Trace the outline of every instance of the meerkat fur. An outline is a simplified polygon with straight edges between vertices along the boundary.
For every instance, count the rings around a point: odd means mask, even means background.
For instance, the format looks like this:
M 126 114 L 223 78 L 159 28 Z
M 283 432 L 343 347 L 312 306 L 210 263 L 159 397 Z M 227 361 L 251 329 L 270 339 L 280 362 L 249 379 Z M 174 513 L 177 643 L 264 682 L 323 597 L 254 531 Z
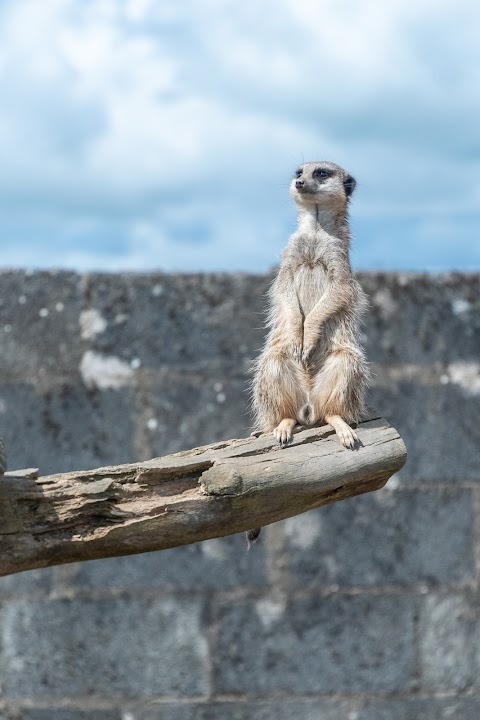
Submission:
M 255 430 L 262 433 L 272 432 L 281 446 L 291 444 L 295 426 L 308 426 L 324 421 L 332 425 L 343 445 L 350 449 L 358 446 L 358 437 L 349 424 L 358 422 L 365 411 L 365 397 L 369 379 L 369 370 L 360 341 L 360 322 L 367 303 L 363 292 L 352 271 L 349 258 L 350 240 L 348 205 L 356 184 L 354 178 L 333 162 L 306 162 L 298 168 L 290 186 L 290 194 L 298 207 L 298 225 L 282 255 L 282 261 L 269 293 L 268 335 L 263 349 L 255 363 L 252 393 Z
M 252 403 L 255 422 L 253 434 L 272 433 L 283 448 L 293 441 L 295 427 L 313 425 L 324 421 L 332 426 L 344 447 L 352 449 L 360 445 L 358 437 L 350 425 L 359 421 L 365 411 L 365 397 L 370 378 L 368 367 L 360 340 L 360 321 L 367 304 L 366 298 L 352 271 L 349 258 L 350 242 L 348 207 L 356 183 L 353 177 L 333 162 L 306 162 L 298 168 L 290 185 L 290 194 L 298 207 L 298 225 L 282 255 L 282 261 L 269 293 L 268 333 L 264 347 L 253 367 Z M 257 540 L 261 529 L 256 528 L 246 533 L 248 549 Z

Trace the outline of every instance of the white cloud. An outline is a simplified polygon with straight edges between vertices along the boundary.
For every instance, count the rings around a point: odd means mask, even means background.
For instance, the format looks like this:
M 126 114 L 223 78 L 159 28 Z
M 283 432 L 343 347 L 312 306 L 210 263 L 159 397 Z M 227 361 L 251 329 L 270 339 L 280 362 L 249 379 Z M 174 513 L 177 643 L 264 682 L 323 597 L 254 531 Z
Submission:
M 0 224 L 3 263 L 117 269 L 161 267 L 168 269 L 267 269 L 275 260 L 295 217 L 286 189 L 289 173 L 302 158 L 328 157 L 346 166 L 360 180 L 353 210 L 361 235 L 361 265 L 424 267 L 435 264 L 480 265 L 477 243 L 471 242 L 480 192 L 477 129 L 480 99 L 474 87 L 480 52 L 473 28 L 480 18 L 480 10 L 471 0 L 405 0 L 401 2 L 312 0 L 239 4 L 230 0 L 174 1 L 130 0 L 83 3 L 79 0 L 24 1 L 3 3 L 0 28 L 0 154 L 2 161 L 0 200 L 5 209 Z M 430 229 L 455 226 L 455 238 L 444 231 L 438 244 Z M 389 247 L 384 238 L 409 233 L 402 246 Z M 465 236 L 459 257 L 458 234 Z

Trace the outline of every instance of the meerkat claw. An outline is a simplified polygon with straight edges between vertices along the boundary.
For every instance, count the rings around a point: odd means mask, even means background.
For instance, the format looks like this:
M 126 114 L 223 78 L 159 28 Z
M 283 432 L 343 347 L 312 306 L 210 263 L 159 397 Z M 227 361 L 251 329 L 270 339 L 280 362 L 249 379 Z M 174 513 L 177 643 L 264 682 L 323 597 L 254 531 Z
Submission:
M 296 420 L 289 418 L 284 418 L 273 431 L 273 435 L 281 447 L 285 448 L 293 442 L 293 430 L 297 423 Z
M 273 434 L 278 443 L 283 447 L 284 447 L 290 442 L 291 438 L 288 437 L 288 435 L 287 431 L 280 429 L 276 428 L 273 432 Z
M 339 437 L 342 443 L 346 448 L 353 449 L 360 445 L 360 441 L 357 434 L 350 428 L 343 430 L 339 433 Z

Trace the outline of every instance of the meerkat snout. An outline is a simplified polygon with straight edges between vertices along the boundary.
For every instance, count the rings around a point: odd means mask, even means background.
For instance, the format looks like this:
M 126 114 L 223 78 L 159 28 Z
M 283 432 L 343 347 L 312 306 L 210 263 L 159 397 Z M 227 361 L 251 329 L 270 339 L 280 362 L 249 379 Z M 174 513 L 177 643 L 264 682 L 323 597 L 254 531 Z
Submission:
M 344 185 L 344 189 L 348 199 L 349 198 L 350 198 L 356 186 L 356 181 L 352 176 L 347 173 L 346 172 L 343 183 Z

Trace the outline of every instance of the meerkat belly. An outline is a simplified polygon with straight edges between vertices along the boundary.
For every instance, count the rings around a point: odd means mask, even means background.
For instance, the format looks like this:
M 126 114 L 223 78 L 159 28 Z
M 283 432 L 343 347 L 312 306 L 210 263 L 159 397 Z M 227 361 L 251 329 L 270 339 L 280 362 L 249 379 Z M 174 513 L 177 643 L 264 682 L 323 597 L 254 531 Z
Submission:
M 306 317 L 322 296 L 328 285 L 328 278 L 322 265 L 316 265 L 312 267 L 306 264 L 302 264 L 297 269 L 295 275 L 295 287 L 299 303 L 304 317 Z

